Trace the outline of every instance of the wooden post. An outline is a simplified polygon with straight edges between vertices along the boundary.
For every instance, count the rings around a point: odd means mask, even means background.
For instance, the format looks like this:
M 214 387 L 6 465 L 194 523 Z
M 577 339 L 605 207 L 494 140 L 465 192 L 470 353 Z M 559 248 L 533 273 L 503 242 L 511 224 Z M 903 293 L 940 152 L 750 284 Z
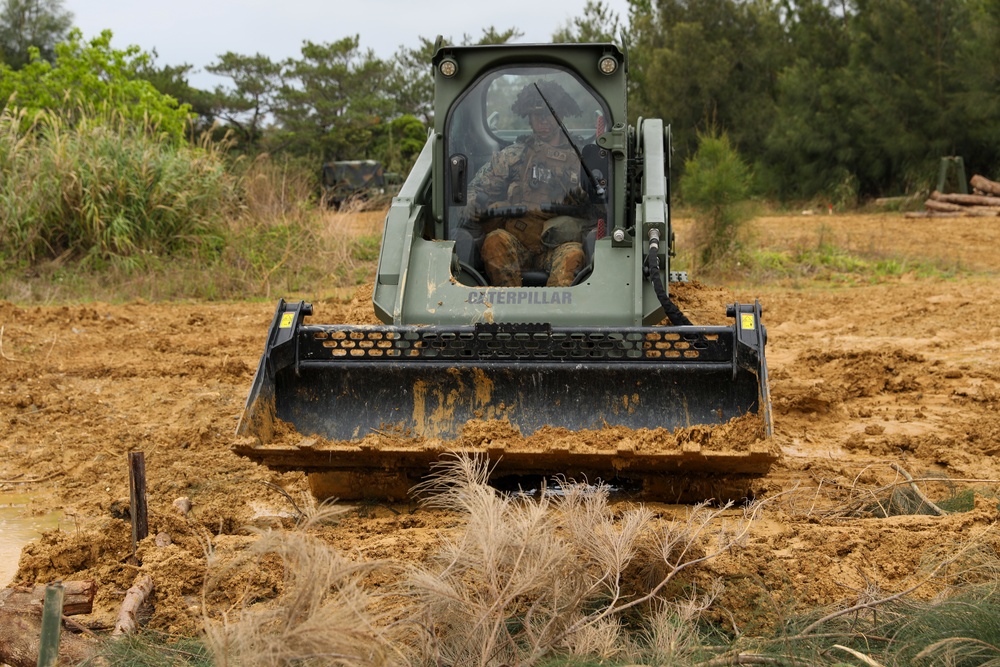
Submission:
M 38 667 L 50 667 L 56 664 L 58 660 L 64 589 L 60 582 L 50 584 L 46 587 L 41 626 L 41 636 L 38 660 Z
M 140 452 L 130 452 L 128 456 L 130 481 L 130 507 L 132 534 L 132 560 L 135 561 L 138 542 L 148 536 L 148 521 L 146 497 L 146 481 L 144 461 L 144 454 Z

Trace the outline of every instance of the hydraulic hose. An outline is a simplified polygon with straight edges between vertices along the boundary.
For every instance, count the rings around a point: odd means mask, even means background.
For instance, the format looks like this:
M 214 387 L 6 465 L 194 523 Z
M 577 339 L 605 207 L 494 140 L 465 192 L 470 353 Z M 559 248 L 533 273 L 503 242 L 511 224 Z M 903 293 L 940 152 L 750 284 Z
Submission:
M 650 233 L 649 250 L 646 261 L 646 272 L 667 318 L 675 326 L 687 326 L 693 324 L 671 300 L 665 289 L 661 278 L 658 261 L 659 232 L 653 228 Z

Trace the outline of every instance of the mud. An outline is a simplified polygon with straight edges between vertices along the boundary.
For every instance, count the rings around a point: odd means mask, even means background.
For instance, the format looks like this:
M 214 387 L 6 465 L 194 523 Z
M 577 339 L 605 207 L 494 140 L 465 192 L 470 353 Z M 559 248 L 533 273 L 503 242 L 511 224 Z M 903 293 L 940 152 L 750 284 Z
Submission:
M 981 219 L 907 220 L 898 215 L 852 216 L 766 217 L 753 224 L 758 244 L 780 251 L 834 244 L 875 255 L 963 272 L 929 278 L 915 272 L 874 281 L 800 276 L 757 288 L 696 285 L 676 290 L 677 301 L 698 323 L 724 323 L 724 303 L 733 300 L 763 302 L 777 447 L 783 456 L 761 482 L 760 495 L 769 499 L 743 548 L 705 565 L 693 575 L 697 579 L 721 578 L 726 588 L 718 606 L 745 632 L 775 623 L 795 609 L 848 603 L 873 589 L 889 593 L 912 587 L 927 560 L 973 542 L 995 552 L 1000 452 L 1000 257 L 1000 226 Z M 149 489 L 150 537 L 139 545 L 138 560 L 156 582 L 150 626 L 173 633 L 195 633 L 201 619 L 202 587 L 208 554 L 218 562 L 240 558 L 255 537 L 250 529 L 287 524 L 306 501 L 307 482 L 301 473 L 276 473 L 234 453 L 236 427 L 274 309 L 274 303 L 137 303 L 50 306 L 0 303 L 0 493 L 30 493 L 29 517 L 61 512 L 60 526 L 24 548 L 15 579 L 22 583 L 94 578 L 100 585 L 94 614 L 82 620 L 95 628 L 108 627 L 140 567 L 130 563 L 127 453 L 144 452 Z M 355 558 L 409 561 L 427 558 L 455 519 L 412 503 L 382 504 L 355 504 L 323 537 Z M 249 579 L 228 582 L 209 603 L 236 606 L 273 595 L 282 574 L 275 564 L 264 562 Z M 350 300 L 312 298 L 319 322 L 373 323 L 369 286 Z M 896 491 L 911 489 L 905 475 L 939 506 L 967 497 L 964 510 L 936 517 L 923 508 L 900 509 Z M 479 423 L 468 428 L 469 441 L 517 436 Z M 601 446 L 601 431 L 586 434 L 573 446 Z M 684 508 L 653 503 L 658 515 L 671 518 Z M 937 588 L 928 585 L 914 594 L 931 596 Z M 178 510 L 182 497 L 191 503 L 187 515 Z M 563 441 L 571 435 L 555 430 L 550 438 Z M 678 244 L 683 246 L 686 227 L 680 224 Z

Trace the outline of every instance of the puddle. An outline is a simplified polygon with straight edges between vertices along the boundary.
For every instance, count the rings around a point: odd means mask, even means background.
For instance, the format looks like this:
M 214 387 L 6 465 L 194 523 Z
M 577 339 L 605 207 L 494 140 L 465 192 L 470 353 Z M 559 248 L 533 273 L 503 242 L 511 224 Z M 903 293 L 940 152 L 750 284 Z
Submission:
M 42 531 L 58 528 L 62 515 L 61 511 L 42 516 L 30 516 L 30 505 L 34 495 L 26 493 L 0 493 L 0 588 L 8 587 L 16 572 L 21 550 L 27 543 L 40 536 Z

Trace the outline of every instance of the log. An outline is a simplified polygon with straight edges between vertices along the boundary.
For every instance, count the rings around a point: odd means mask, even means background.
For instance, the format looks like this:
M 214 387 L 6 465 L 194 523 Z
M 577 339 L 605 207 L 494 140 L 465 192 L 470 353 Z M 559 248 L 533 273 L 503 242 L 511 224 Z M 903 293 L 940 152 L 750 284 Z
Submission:
M 117 622 L 112 633 L 113 637 L 134 633 L 138 628 L 137 613 L 139 608 L 153 590 L 153 580 L 149 575 L 140 574 L 131 588 L 127 591 L 125 599 L 120 610 Z
M 904 213 L 904 217 L 911 219 L 942 218 L 955 218 L 964 216 L 959 212 L 942 212 L 925 210 L 923 211 L 910 211 Z
M 953 204 L 944 202 L 940 202 L 933 199 L 927 199 L 924 204 L 926 209 L 934 211 L 947 212 L 959 212 L 963 211 L 964 207 L 957 204 Z
M 963 205 L 1000 206 L 1000 197 L 975 195 L 951 194 L 945 194 L 935 191 L 931 195 L 931 199 L 942 202 Z
M 63 616 L 91 613 L 97 586 L 94 580 L 63 582 L 64 593 Z M 23 611 L 29 608 L 40 607 L 44 598 L 46 585 L 37 585 L 33 587 L 13 587 L 0 590 L 0 609 L 14 612 Z
M 1000 195 L 1000 184 L 977 174 L 970 179 L 970 184 L 973 188 L 995 195 Z
M 909 195 L 888 197 L 882 197 L 874 199 L 874 204 L 879 207 L 883 207 L 893 205 L 904 205 L 919 199 L 920 195 L 918 194 L 913 194 Z
M 42 608 L 38 607 L 19 611 L 13 611 L 6 608 L 0 608 L 0 664 L 6 664 L 12 667 L 37 667 L 40 645 Z M 78 664 L 90 659 L 98 647 L 97 643 L 67 632 L 62 632 L 59 647 L 60 664 Z
M 997 217 L 1000 213 L 1000 207 L 976 206 L 968 206 L 964 208 L 964 215 L 972 217 Z

